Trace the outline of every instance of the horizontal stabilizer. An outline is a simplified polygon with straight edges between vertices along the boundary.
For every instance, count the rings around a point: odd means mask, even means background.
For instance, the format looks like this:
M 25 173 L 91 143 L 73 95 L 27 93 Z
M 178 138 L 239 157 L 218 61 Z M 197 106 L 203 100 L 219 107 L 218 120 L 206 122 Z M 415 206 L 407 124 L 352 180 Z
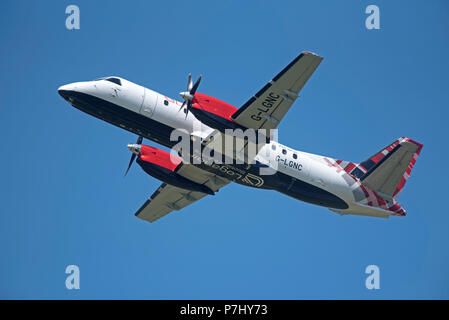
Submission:
M 407 179 L 410 177 L 411 171 L 422 148 L 422 144 L 405 137 L 404 136 L 359 165 L 367 171 L 360 178 L 361 184 L 374 191 L 385 200 L 390 201 L 397 198 L 400 192 L 403 188 Z

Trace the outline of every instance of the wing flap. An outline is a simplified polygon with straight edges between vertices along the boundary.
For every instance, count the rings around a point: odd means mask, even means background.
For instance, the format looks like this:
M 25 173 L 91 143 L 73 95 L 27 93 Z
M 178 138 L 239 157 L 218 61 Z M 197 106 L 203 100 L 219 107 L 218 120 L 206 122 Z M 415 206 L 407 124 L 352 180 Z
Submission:
M 230 180 L 223 178 L 194 166 L 190 164 L 183 164 L 177 172 L 177 173 L 186 178 L 197 183 L 205 185 L 214 191 L 218 191 L 222 187 L 228 184 Z

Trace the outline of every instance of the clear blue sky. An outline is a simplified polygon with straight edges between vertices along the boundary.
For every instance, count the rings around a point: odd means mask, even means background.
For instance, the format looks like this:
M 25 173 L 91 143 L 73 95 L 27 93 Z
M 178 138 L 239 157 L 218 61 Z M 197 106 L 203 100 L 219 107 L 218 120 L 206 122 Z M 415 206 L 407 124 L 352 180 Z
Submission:
M 87 299 L 96 298 L 201 299 L 292 299 L 313 298 L 362 299 L 449 298 L 449 249 L 448 171 L 444 163 L 449 157 L 448 145 L 449 3 L 445 1 L 274 1 L 75 1 L 2 1 L 0 5 L 0 86 L 1 150 L 0 219 L 0 298 Z M 218 193 L 150 225 L 132 215 L 160 184 L 135 165 L 124 180 L 123 176 L 130 154 L 125 145 L 136 140 L 136 136 L 71 108 L 56 92 L 59 85 L 115 74 L 175 98 L 185 89 L 188 71 L 204 77 L 198 91 L 220 98 L 238 107 L 303 50 L 316 52 L 325 58 L 278 129 L 280 142 L 300 150 L 359 162 L 403 135 L 424 143 L 424 148 L 400 199 L 409 215 L 387 219 L 337 215 L 323 208 L 304 203 L 277 193 L 230 185 Z M 65 28 L 65 7 L 76 3 L 81 11 L 81 30 L 70 31 Z M 381 270 L 380 291 L 365 289 L 365 266 L 376 263 Z M 65 268 L 72 263 L 81 269 L 81 290 L 65 289 Z M 381 13 L 380 30 L 365 29 L 365 7 L 370 4 L 378 5 Z

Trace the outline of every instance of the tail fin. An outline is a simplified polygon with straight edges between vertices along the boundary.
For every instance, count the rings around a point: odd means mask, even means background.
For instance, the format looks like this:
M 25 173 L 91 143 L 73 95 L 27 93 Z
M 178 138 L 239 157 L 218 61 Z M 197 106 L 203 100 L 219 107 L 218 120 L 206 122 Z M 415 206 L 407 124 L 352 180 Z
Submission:
M 424 145 L 403 136 L 382 150 L 358 165 L 360 171 L 353 174 L 358 177 L 363 185 L 374 191 L 383 198 L 388 201 L 396 200 L 400 192 L 403 188 L 407 180 L 410 176 L 412 169 L 421 150 Z

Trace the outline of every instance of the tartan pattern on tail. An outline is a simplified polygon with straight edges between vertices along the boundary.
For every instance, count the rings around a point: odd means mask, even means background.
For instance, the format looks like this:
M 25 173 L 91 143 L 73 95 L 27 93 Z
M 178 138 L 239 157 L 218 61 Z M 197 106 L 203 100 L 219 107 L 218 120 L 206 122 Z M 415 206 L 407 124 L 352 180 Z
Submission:
M 406 212 L 396 200 L 400 192 L 403 188 L 407 180 L 411 176 L 411 171 L 422 149 L 423 145 L 413 140 L 406 137 L 401 137 L 388 146 L 361 163 L 360 164 L 347 161 L 325 158 L 325 160 L 329 165 L 337 168 L 337 172 L 344 171 L 343 175 L 348 175 L 345 180 L 348 181 L 349 186 L 355 185 L 352 190 L 354 195 L 358 202 L 371 206 L 381 208 L 390 211 L 392 215 L 405 216 Z M 371 169 L 385 157 L 401 144 L 407 142 L 416 144 L 419 148 L 414 154 L 405 172 L 394 193 L 392 201 L 387 201 L 372 190 L 361 184 L 360 179 Z M 363 194 L 365 198 L 357 199 L 357 195 Z

